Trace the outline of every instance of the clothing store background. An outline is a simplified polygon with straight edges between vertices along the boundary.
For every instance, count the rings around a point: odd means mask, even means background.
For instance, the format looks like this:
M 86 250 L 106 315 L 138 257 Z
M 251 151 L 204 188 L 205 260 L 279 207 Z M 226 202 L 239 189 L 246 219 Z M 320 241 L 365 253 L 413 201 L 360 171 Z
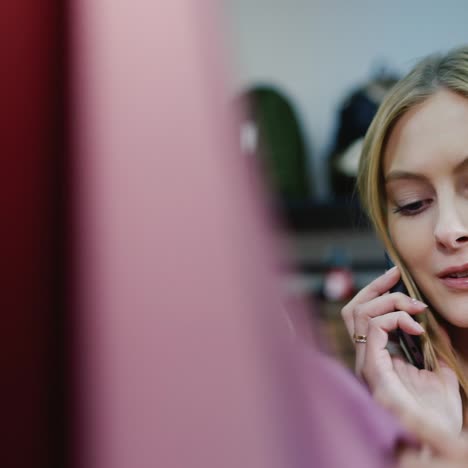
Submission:
M 273 89 L 287 100 L 289 108 L 294 115 L 298 133 L 303 140 L 300 146 L 290 139 L 288 148 L 284 145 L 288 132 L 275 131 L 273 140 L 282 142 L 282 154 L 261 155 L 260 160 L 273 166 L 266 168 L 266 175 L 279 175 L 270 185 L 276 198 L 284 186 L 307 187 L 307 195 L 301 199 L 282 196 L 282 211 L 287 231 L 285 238 L 291 260 L 298 267 L 286 280 L 286 289 L 293 294 L 303 294 L 320 303 L 320 312 L 334 348 L 351 368 L 353 360 L 353 348 L 342 325 L 339 310 L 351 296 L 385 270 L 383 247 L 373 232 L 359 202 L 355 187 L 357 168 L 363 136 L 386 90 L 423 56 L 468 43 L 465 19 L 468 15 L 468 3 L 457 0 L 442 3 L 436 0 L 408 2 L 401 0 L 385 2 L 326 0 L 272 0 L 225 0 L 227 18 L 230 25 L 231 48 L 236 59 L 231 89 L 234 95 L 260 88 Z M 262 116 L 255 134 L 252 123 L 247 124 L 241 136 L 251 143 L 257 138 L 260 151 L 270 146 L 261 139 L 269 134 L 262 130 L 268 120 Z
M 422 56 L 468 42 L 465 18 L 468 14 L 468 2 L 457 0 L 448 0 L 443 3 L 437 0 L 407 2 L 403 0 L 373 2 L 365 0 L 348 2 L 341 0 L 290 0 L 223 0 L 227 8 L 226 15 L 231 27 L 231 46 L 237 62 L 234 70 L 233 93 L 260 84 L 275 86 L 288 96 L 300 119 L 309 153 L 309 174 L 315 197 L 325 200 L 333 196 L 328 177 L 328 159 L 335 143 L 339 112 L 345 100 L 357 87 L 362 86 L 384 66 L 396 74 L 403 74 Z

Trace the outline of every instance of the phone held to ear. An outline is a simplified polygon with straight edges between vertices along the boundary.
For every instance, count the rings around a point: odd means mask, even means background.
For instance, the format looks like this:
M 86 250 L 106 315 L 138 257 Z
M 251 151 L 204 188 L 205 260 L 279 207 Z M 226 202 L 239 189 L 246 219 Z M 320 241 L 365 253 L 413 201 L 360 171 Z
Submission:
M 421 344 L 419 336 L 411 335 L 398 328 L 396 334 L 398 340 L 401 348 L 407 359 L 410 363 L 419 369 L 424 369 L 424 357 L 421 348 Z M 389 292 L 401 292 L 405 294 L 409 294 L 402 280 L 400 279 L 395 286 L 391 288 Z M 393 267 L 394 264 L 387 253 L 385 251 L 386 267 L 387 270 Z

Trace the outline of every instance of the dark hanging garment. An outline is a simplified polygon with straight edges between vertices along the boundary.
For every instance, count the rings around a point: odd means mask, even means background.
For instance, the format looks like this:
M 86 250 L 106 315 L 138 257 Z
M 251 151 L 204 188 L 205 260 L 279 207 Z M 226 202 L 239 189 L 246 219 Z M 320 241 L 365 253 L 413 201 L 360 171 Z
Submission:
M 332 189 L 335 196 L 339 197 L 352 195 L 355 188 L 357 172 L 364 137 L 386 93 L 398 80 L 394 77 L 389 76 L 372 80 L 363 86 L 353 91 L 345 101 L 339 110 L 338 127 L 333 149 L 330 156 L 330 168 Z
M 250 110 L 250 119 L 249 123 L 251 132 L 255 133 L 253 144 L 249 148 L 259 159 L 265 174 L 268 184 L 280 201 L 288 201 L 303 200 L 309 197 L 310 189 L 307 171 L 307 157 L 305 144 L 297 115 L 290 101 L 277 89 L 267 86 L 258 86 L 249 90 L 244 97 Z

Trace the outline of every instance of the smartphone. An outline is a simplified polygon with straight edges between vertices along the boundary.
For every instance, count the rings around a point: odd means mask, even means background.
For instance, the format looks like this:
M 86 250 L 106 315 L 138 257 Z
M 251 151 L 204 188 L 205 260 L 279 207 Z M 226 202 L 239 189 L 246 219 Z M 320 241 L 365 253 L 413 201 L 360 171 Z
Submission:
M 411 335 L 398 328 L 396 334 L 400 346 L 408 361 L 413 365 L 419 369 L 424 369 L 424 357 L 422 352 L 421 343 L 419 336 Z M 390 290 L 389 292 L 401 292 L 405 294 L 409 294 L 402 280 L 400 279 Z M 386 269 L 393 268 L 394 264 L 387 253 L 385 251 Z

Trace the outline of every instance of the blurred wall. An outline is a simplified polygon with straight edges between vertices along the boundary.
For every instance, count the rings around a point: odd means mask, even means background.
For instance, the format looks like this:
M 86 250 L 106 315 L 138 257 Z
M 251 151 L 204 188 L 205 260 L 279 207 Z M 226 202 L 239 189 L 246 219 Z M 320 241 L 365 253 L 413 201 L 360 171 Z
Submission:
M 238 63 L 234 85 L 236 90 L 248 84 L 259 81 L 277 84 L 290 96 L 302 117 L 311 154 L 310 161 L 311 174 L 324 173 L 324 161 L 334 134 L 336 113 L 350 89 L 366 80 L 374 69 L 382 64 L 403 73 L 422 55 L 468 42 L 466 23 L 468 3 L 462 0 L 449 0 L 442 2 L 435 0 L 419 0 L 408 2 L 404 0 L 384 1 L 356 0 L 350 2 L 340 0 L 224 0 L 227 6 L 227 15 L 231 25 L 232 45 Z M 330 194 L 326 177 L 313 175 L 318 196 L 325 198 Z

